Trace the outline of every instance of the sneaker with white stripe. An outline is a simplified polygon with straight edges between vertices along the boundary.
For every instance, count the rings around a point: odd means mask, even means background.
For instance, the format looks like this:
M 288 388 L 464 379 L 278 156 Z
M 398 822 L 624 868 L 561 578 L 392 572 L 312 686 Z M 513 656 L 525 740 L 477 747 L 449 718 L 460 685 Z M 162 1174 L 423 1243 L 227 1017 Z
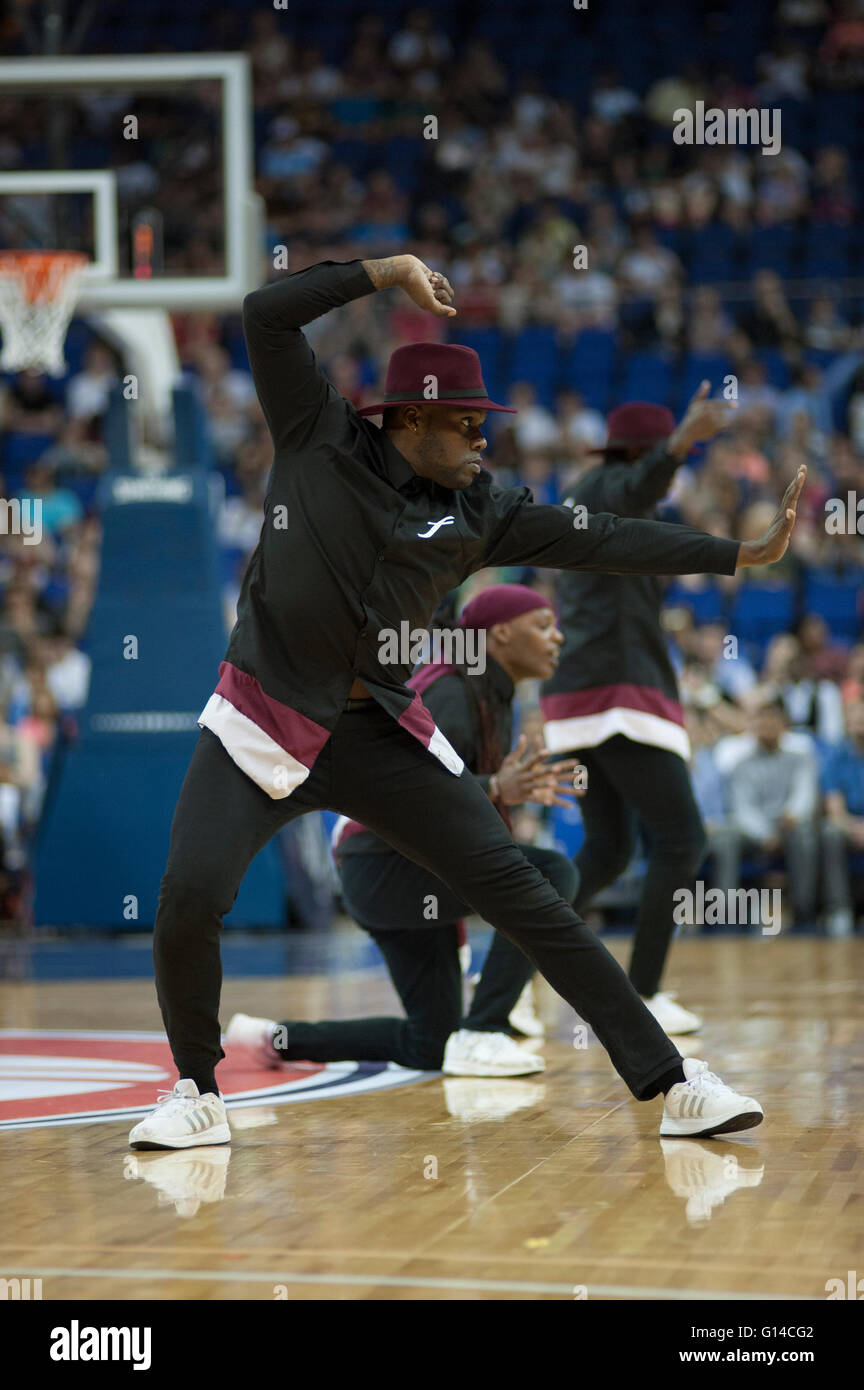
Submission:
M 210 1092 L 201 1096 L 194 1081 L 188 1078 L 179 1080 L 171 1091 L 160 1092 L 157 1107 L 151 1114 L 134 1126 L 129 1135 L 129 1146 L 138 1149 L 182 1149 L 199 1146 L 228 1143 L 231 1137 L 224 1102 L 220 1096 Z
M 684 1058 L 682 1063 L 686 1081 L 672 1086 L 666 1095 L 660 1130 L 661 1137 L 685 1137 L 696 1138 L 746 1129 L 760 1124 L 763 1118 L 763 1109 L 755 1099 L 738 1094 L 707 1068 L 706 1062 L 693 1058 Z

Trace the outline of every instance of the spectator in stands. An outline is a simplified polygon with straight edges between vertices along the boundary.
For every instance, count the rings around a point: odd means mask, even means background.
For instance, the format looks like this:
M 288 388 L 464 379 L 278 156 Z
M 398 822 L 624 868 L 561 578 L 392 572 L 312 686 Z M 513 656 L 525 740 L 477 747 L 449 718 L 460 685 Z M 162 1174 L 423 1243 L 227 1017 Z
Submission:
M 708 95 L 702 73 L 693 62 L 682 64 L 680 73 L 659 79 L 649 88 L 644 105 L 647 114 L 661 127 L 672 127 L 676 112 L 681 108 L 693 109 L 696 102 Z
M 218 532 L 220 544 L 226 548 L 250 553 L 257 545 L 261 530 L 264 498 L 266 490 L 266 479 L 253 467 L 246 466 L 240 475 L 242 490 L 240 494 L 227 498 L 223 503 L 219 513 Z
M 855 214 L 857 202 L 850 180 L 848 156 L 844 150 L 832 146 L 818 150 L 814 164 L 812 180 L 812 197 L 811 214 L 816 221 L 843 225 L 852 221 Z
M 94 340 L 86 352 L 83 370 L 70 378 L 66 391 L 66 409 L 71 419 L 91 428 L 107 413 L 111 389 L 119 380 L 115 358 L 109 349 L 98 340 Z
M 810 678 L 816 681 L 828 680 L 840 683 L 845 678 L 849 664 L 849 649 L 832 641 L 827 623 L 820 613 L 808 613 L 797 623 L 796 634 L 800 645 L 802 668 Z
M 22 799 L 28 798 L 41 783 L 42 775 L 38 750 L 35 743 L 9 722 L 9 710 L 4 708 L 0 712 L 0 832 L 5 850 L 4 867 L 20 867 L 24 860 L 23 814 Z
M 686 712 L 686 726 L 691 745 L 690 773 L 694 794 L 710 844 L 711 839 L 725 824 L 727 811 L 725 782 L 714 760 L 713 749 L 717 730 L 710 714 L 690 707 Z
M 633 247 L 622 256 L 618 264 L 618 272 L 623 289 L 635 297 L 655 298 L 662 289 L 681 275 L 682 269 L 679 258 L 671 251 L 659 243 L 651 222 L 641 221 L 634 228 Z
M 30 770 L 29 779 L 21 785 L 21 818 L 24 829 L 29 833 L 38 825 L 50 763 L 50 757 L 56 739 L 59 713 L 55 699 L 47 683 L 45 669 L 38 655 L 29 665 L 26 674 L 29 687 L 28 708 L 17 723 L 16 730 L 27 750 L 27 766 Z
M 616 68 L 610 65 L 599 70 L 595 77 L 591 103 L 592 114 L 602 121 L 613 125 L 626 117 L 634 114 L 640 110 L 640 100 L 634 91 L 624 85 Z
M 772 428 L 779 398 L 777 390 L 768 384 L 766 368 L 762 362 L 752 359 L 742 364 L 738 373 L 738 398 L 741 415 L 746 417 L 758 429 L 766 431 Z
M 10 654 L 17 663 L 20 673 L 24 670 L 32 647 L 48 630 L 50 618 L 39 605 L 34 587 L 26 579 L 17 576 L 5 586 L 0 607 L 0 650 Z
M 519 411 L 510 426 L 521 451 L 536 453 L 554 449 L 559 440 L 559 427 L 553 414 L 537 402 L 537 392 L 530 382 L 518 382 L 512 386 L 509 397 L 510 404 Z
M 804 344 L 810 348 L 829 352 L 843 351 L 848 346 L 850 330 L 848 323 L 841 314 L 836 300 L 829 296 L 821 295 L 811 301 L 804 329 Z
M 557 399 L 558 406 L 557 415 L 560 430 L 559 441 L 563 453 L 569 458 L 582 459 L 589 450 L 602 448 L 605 443 L 607 434 L 606 421 L 600 412 L 587 406 L 579 392 L 573 389 L 560 392 Z
M 833 430 L 833 413 L 837 399 L 846 391 L 864 363 L 864 354 L 857 349 L 837 355 L 830 365 L 823 369 L 813 364 L 803 364 L 794 369 L 793 385 L 780 395 L 776 415 L 777 426 L 781 434 L 785 435 L 791 432 L 796 414 L 806 413 L 813 428 L 826 440 Z
M 260 107 L 272 106 L 278 100 L 280 79 L 293 70 L 296 62 L 293 41 L 278 25 L 276 11 L 271 8 L 253 10 L 250 15 L 251 34 L 245 45 L 252 62 L 255 104 Z
M 723 307 L 716 289 L 705 284 L 694 288 L 689 307 L 686 334 L 688 347 L 691 352 L 711 354 L 724 352 L 733 326 L 732 321 Z
M 25 487 L 18 493 L 19 498 L 28 498 L 41 502 L 41 522 L 43 531 L 58 537 L 79 522 L 85 513 L 78 495 L 70 489 L 58 486 L 54 470 L 43 457 L 27 470 Z
M 518 470 L 516 482 L 530 488 L 535 502 L 539 504 L 554 505 L 560 501 L 558 481 L 556 472 L 548 455 L 527 452 Z
M 807 98 L 809 91 L 807 78 L 808 70 L 808 59 L 806 50 L 789 37 L 780 37 L 770 51 L 762 56 L 757 64 L 761 78 L 758 92 L 760 99 L 768 105 L 774 100 L 790 97 L 803 101 Z
M 69 593 L 65 614 L 66 627 L 75 640 L 79 639 L 85 630 L 94 596 L 99 569 L 101 545 L 101 528 L 98 519 L 88 517 L 78 528 L 68 547 L 67 573 L 69 581 Z
M 610 274 L 595 268 L 599 259 L 593 242 L 585 242 L 585 266 L 581 269 L 574 268 L 571 256 L 567 261 L 567 268 L 562 270 L 552 282 L 549 312 L 554 321 L 560 321 L 563 312 L 569 313 L 571 326 L 611 327 L 615 323 L 618 292 L 616 282 Z
M 752 278 L 753 302 L 740 313 L 738 321 L 754 348 L 794 348 L 799 344 L 800 330 L 797 320 L 791 311 L 780 276 L 770 270 L 760 270 Z
M 782 855 L 784 859 L 795 916 L 799 924 L 808 921 L 814 913 L 818 863 L 818 841 L 814 825 L 818 796 L 818 769 L 814 755 L 781 748 L 780 741 L 787 724 L 782 702 L 773 701 L 763 706 L 755 718 L 756 749 L 738 762 L 728 777 L 729 814 L 726 824 L 711 837 L 710 846 L 714 859 L 714 885 L 728 894 L 740 885 L 742 856 L 747 851 L 767 862 Z
M 27 368 L 19 373 L 6 387 L 0 400 L 0 429 L 13 433 L 24 434 L 52 435 L 58 433 L 63 421 L 62 407 L 50 390 L 44 373 L 35 368 Z
M 849 859 L 851 855 L 864 856 L 864 700 L 858 698 L 848 705 L 846 711 L 847 738 L 829 753 L 824 763 L 822 783 L 826 804 L 826 815 L 822 825 L 822 849 L 824 860 L 825 901 L 829 934 L 848 935 L 853 927 L 853 905 Z
M 229 463 L 237 449 L 250 436 L 252 420 L 257 415 L 257 402 L 251 376 L 248 372 L 232 368 L 228 353 L 221 346 L 203 346 L 197 351 L 196 362 L 198 375 L 196 383 L 197 392 L 207 415 L 212 444 L 219 464 Z
M 841 694 L 845 705 L 854 702 L 864 700 L 864 644 L 858 644 L 851 649 L 846 677 L 841 686 Z
M 679 279 L 676 277 L 661 285 L 656 295 L 650 302 L 632 306 L 628 311 L 626 327 L 624 335 L 627 346 L 632 349 L 654 351 L 661 347 L 678 356 L 684 343 L 689 320 Z
M 840 690 L 833 680 L 817 678 L 811 673 L 799 639 L 789 634 L 772 639 L 766 657 L 763 678 L 783 705 L 788 722 L 792 728 L 809 734 L 828 746 L 840 742 L 843 736 L 843 711 Z
M 290 102 L 305 101 L 309 102 L 324 101 L 336 96 L 343 90 L 344 80 L 339 68 L 325 62 L 317 45 L 310 44 L 301 48 L 295 62 L 288 62 L 278 81 L 278 96 L 283 101 Z
M 42 644 L 46 683 L 60 713 L 69 713 L 80 709 L 85 705 L 88 695 L 92 662 L 90 657 L 78 648 L 61 621 L 57 621 L 44 638 Z
M 725 625 L 720 623 L 706 623 L 697 628 L 694 634 L 694 644 L 695 654 L 708 678 L 726 699 L 737 703 L 754 690 L 758 683 L 757 675 L 751 663 L 732 634 L 727 633 Z M 728 640 L 731 635 L 734 641 Z
M 388 50 L 388 56 L 396 68 L 402 72 L 409 73 L 422 69 L 439 69 L 452 57 L 452 46 L 446 34 L 436 26 L 431 11 L 423 9 L 414 9 L 407 14 L 403 28 L 392 38 Z
M 302 131 L 298 122 L 293 116 L 280 115 L 272 123 L 269 139 L 261 151 L 260 174 L 263 179 L 277 181 L 297 179 L 317 175 L 327 155 L 327 143 L 314 135 Z

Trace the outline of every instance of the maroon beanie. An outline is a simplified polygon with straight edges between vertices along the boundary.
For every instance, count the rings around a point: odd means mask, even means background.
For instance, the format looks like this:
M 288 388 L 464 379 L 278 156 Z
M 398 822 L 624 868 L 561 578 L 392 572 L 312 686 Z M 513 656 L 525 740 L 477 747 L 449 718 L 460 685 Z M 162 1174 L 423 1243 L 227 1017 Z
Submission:
M 459 625 L 470 629 L 487 629 L 520 616 L 525 613 L 541 608 L 552 608 L 549 598 L 526 586 L 510 584 L 500 584 L 486 587 L 466 605 L 459 618 Z

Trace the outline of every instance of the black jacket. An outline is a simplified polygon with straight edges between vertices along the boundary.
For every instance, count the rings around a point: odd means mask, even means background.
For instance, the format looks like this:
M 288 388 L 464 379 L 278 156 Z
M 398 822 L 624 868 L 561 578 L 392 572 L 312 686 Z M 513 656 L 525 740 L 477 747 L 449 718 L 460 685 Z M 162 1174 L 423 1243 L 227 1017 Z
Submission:
M 547 723 L 547 740 L 554 751 L 595 745 L 620 732 L 641 741 L 672 748 L 686 757 L 688 750 L 679 693 L 660 620 L 664 584 L 654 576 L 565 573 L 558 577 L 559 623 L 565 638 L 556 672 L 543 687 L 542 707 Z M 591 469 L 577 481 L 566 504 L 628 517 L 647 517 L 667 492 L 679 463 L 661 443 L 634 464 L 610 462 Z
M 405 687 L 410 670 L 380 661 L 381 631 L 425 627 L 447 593 L 486 566 L 526 565 L 593 570 L 609 574 L 734 573 L 739 545 L 686 527 L 598 514 L 579 530 L 568 507 L 533 505 L 528 488 L 499 488 L 485 470 L 464 491 L 448 491 L 418 476 L 380 428 L 358 414 L 322 374 L 301 328 L 323 313 L 374 291 L 361 261 L 344 264 L 324 262 L 251 293 L 243 302 L 244 328 L 255 385 L 276 450 L 260 539 L 244 576 L 234 628 L 217 688 L 198 720 L 218 736 L 237 765 L 275 800 L 291 794 L 306 778 L 340 716 L 353 681 L 359 677 L 382 707 L 457 776 L 464 766 L 416 694 Z M 448 517 L 448 524 L 433 530 L 430 523 Z

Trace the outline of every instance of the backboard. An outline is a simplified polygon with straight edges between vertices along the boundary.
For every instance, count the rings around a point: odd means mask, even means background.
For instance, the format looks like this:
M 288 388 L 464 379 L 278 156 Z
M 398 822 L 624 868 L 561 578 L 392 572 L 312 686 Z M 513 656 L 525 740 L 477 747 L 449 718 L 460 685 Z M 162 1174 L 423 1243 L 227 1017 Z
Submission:
M 204 54 L 0 59 L 0 87 L 3 108 L 21 123 L 24 111 L 34 113 L 26 123 L 27 138 L 17 168 L 0 174 L 0 249 L 83 250 L 90 258 L 80 300 L 83 309 L 236 309 L 245 293 L 264 279 L 261 201 L 254 192 L 249 61 L 245 54 Z M 135 275 L 131 225 L 146 216 L 160 179 L 159 153 L 169 142 L 159 136 L 160 104 L 164 102 L 182 113 L 188 105 L 191 154 L 197 120 L 199 157 L 212 158 L 211 184 L 214 192 L 200 219 L 212 229 L 216 267 L 165 263 L 165 268 Z M 98 150 L 121 150 L 119 167 L 48 169 L 51 147 L 43 129 L 56 102 L 63 102 L 72 127 L 98 120 L 102 139 L 89 141 Z M 190 167 L 190 189 L 194 189 L 195 169 Z

